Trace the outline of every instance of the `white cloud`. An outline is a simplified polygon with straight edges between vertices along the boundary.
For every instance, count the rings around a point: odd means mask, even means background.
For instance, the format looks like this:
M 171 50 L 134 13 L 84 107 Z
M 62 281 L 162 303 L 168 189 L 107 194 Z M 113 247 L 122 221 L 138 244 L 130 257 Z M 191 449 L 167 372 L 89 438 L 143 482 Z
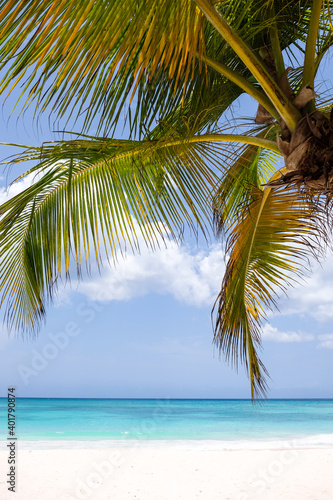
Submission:
M 33 182 L 33 177 L 34 177 L 31 173 L 29 176 L 25 177 L 20 181 L 16 182 L 7 188 L 5 187 L 0 187 L 0 205 L 1 205 L 18 194 L 19 193 L 20 193 L 25 189 L 29 187 Z
M 333 334 L 322 334 L 324 335 L 319 335 L 318 338 L 320 341 L 318 345 L 317 346 L 318 349 L 333 349 Z
M 268 341 L 279 342 L 283 343 L 298 342 L 306 342 L 311 341 L 315 339 L 314 335 L 306 333 L 301 331 L 295 332 L 290 331 L 286 332 L 279 331 L 277 328 L 269 324 L 265 324 L 262 331 L 262 339 Z
M 293 288 L 288 288 L 287 293 L 288 297 L 282 296 L 278 303 L 279 311 L 278 315 L 290 315 L 294 314 L 303 315 L 309 315 L 319 321 L 326 321 L 333 318 L 333 255 L 329 255 L 325 261 L 321 265 L 316 262 L 312 264 L 312 273 L 305 283 L 300 284 Z
M 225 266 L 220 245 L 214 245 L 205 251 L 201 250 L 194 252 L 187 246 L 179 246 L 173 242 L 168 244 L 168 249 L 162 248 L 153 252 L 143 246 L 140 255 L 128 255 L 124 260 L 120 260 L 116 268 L 110 267 L 103 268 L 102 276 L 97 275 L 92 279 L 81 284 L 78 291 L 86 295 L 91 299 L 107 301 L 120 300 L 126 300 L 151 293 L 170 294 L 177 300 L 189 304 L 199 306 L 212 305 L 220 288 Z
M 177 300 L 198 306 L 213 305 L 215 299 L 220 288 L 225 268 L 221 246 L 216 244 L 208 249 L 193 251 L 189 246 L 179 246 L 174 242 L 169 242 L 166 249 L 161 236 L 157 243 L 161 247 L 154 252 L 150 251 L 143 242 L 143 237 L 138 237 L 142 253 L 134 255 L 127 255 L 123 261 L 120 257 L 116 268 L 105 266 L 102 270 L 102 277 L 97 272 L 93 279 L 86 278 L 85 282 L 80 284 L 79 291 L 94 300 L 110 301 L 115 300 L 126 300 L 151 293 L 170 294 Z M 7 190 L 4 186 L 0 188 L 0 205 L 34 183 L 38 177 L 34 174 L 30 174 L 21 180 L 11 185 Z M 60 299 L 65 294 L 65 290 L 58 295 Z M 138 233 L 138 224 L 134 222 Z
M 0 187 L 0 205 L 4 203 L 24 190 L 31 186 L 38 178 L 36 173 L 32 173 L 23 178 L 23 179 L 12 184 L 8 188 L 4 187 Z

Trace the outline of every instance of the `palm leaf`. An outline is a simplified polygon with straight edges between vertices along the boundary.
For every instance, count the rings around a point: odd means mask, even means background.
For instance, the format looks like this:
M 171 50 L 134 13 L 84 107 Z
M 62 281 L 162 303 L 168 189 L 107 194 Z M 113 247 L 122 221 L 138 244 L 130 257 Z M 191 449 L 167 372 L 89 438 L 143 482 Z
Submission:
M 196 232 L 200 230 L 205 231 L 210 223 L 211 205 L 211 193 L 218 179 L 217 175 L 224 158 L 228 158 L 230 152 L 222 145 L 215 145 L 209 140 L 204 142 L 202 137 L 179 138 L 174 133 L 158 141 L 120 141 L 102 138 L 96 139 L 87 137 L 53 144 L 46 144 L 41 148 L 30 148 L 10 161 L 14 164 L 30 160 L 39 162 L 25 174 L 40 174 L 32 186 L 3 204 L 0 209 L 0 235 L 2 243 L 0 253 L 2 303 L 7 303 L 7 321 L 16 328 L 33 328 L 45 311 L 45 304 L 61 274 L 69 272 L 73 257 L 79 272 L 83 261 L 87 261 L 88 268 L 93 255 L 100 265 L 104 251 L 108 259 L 116 259 L 117 253 L 126 251 L 126 244 L 133 250 L 138 250 L 138 231 L 148 246 L 155 248 L 157 242 L 169 237 L 179 239 L 186 225 Z
M 239 148 L 235 152 L 235 160 L 229 162 L 228 166 L 222 173 L 218 187 L 214 196 L 213 207 L 213 212 L 215 231 L 218 236 L 228 234 L 238 216 L 239 206 L 244 206 L 252 202 L 252 192 L 248 185 L 259 187 L 268 181 L 268 180 L 277 169 L 278 162 L 281 161 L 281 157 L 278 153 L 253 145 L 249 145 Z M 259 127 L 251 131 L 256 137 L 267 138 L 273 138 L 276 134 L 277 126 L 270 125 L 263 128 Z
M 205 109 L 215 109 L 206 124 L 212 125 L 231 102 L 241 93 L 234 84 L 226 86 L 226 103 L 223 101 L 225 90 L 218 85 L 226 79 L 210 72 L 204 62 L 205 53 L 217 61 L 223 62 L 247 78 L 252 79 L 250 72 L 203 16 L 192 0 L 149 0 L 142 2 L 117 0 L 113 2 L 84 0 L 75 3 L 63 1 L 56 4 L 50 0 L 22 2 L 0 0 L 0 30 L 1 34 L 0 55 L 1 66 L 5 71 L 1 82 L 0 91 L 11 90 L 19 84 L 22 88 L 21 96 L 27 106 L 34 99 L 38 110 L 43 111 L 50 105 L 59 116 L 67 116 L 70 109 L 76 116 L 84 113 L 86 130 L 97 117 L 100 129 L 105 133 L 116 124 L 131 99 L 135 96 L 130 115 L 133 131 L 137 125 L 141 132 L 150 126 L 155 116 L 164 120 L 174 110 L 184 107 L 188 121 Z M 217 3 L 217 9 L 252 49 L 258 51 L 269 44 L 269 31 L 273 25 L 277 27 L 283 49 L 298 43 L 300 47 L 306 39 L 311 1 L 281 0 L 272 15 L 271 0 L 257 0 L 249 2 L 228 1 Z M 326 49 L 331 45 L 330 28 L 328 21 L 331 2 L 325 2 L 322 13 L 321 38 Z
M 237 365 L 238 358 L 245 366 L 250 376 L 252 397 L 264 395 L 267 387 L 266 379 L 267 371 L 258 354 L 260 347 L 260 331 L 267 309 L 276 306 L 276 298 L 279 290 L 284 291 L 288 285 L 292 284 L 306 272 L 307 257 L 314 254 L 318 256 L 325 246 L 327 239 L 326 211 L 323 200 L 306 198 L 297 191 L 290 189 L 275 189 L 267 188 L 263 190 L 253 186 L 251 190 L 252 202 L 244 204 L 240 208 L 228 238 L 227 250 L 229 258 L 221 290 L 215 305 L 216 322 L 215 329 L 215 343 L 228 359 Z
M 88 108 L 87 117 L 89 123 L 93 115 L 104 109 L 101 120 L 113 114 L 128 98 L 132 99 L 139 82 L 160 72 L 163 67 L 168 77 L 178 79 L 181 73 L 189 74 L 196 53 L 204 48 L 202 27 L 204 19 L 192 0 L 183 0 L 179 2 L 166 2 L 162 0 L 116 2 L 84 0 L 77 2 L 62 1 L 56 4 L 49 0 L 34 0 L 18 3 L 11 0 L 7 2 L 0 1 L 0 21 L 1 43 L 0 57 L 4 64 L 9 63 L 9 68 L 3 80 L 1 91 L 8 86 L 13 87 L 21 83 L 30 94 L 26 104 L 34 97 L 44 110 L 51 102 L 61 116 L 67 111 L 70 103 Z M 29 67 L 29 74 L 24 82 L 25 74 Z

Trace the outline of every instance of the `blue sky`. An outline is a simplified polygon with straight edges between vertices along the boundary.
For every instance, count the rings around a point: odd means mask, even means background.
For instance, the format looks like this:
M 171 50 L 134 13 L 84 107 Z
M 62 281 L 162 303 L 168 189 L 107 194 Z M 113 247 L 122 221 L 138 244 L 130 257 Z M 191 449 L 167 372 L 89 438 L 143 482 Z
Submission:
M 249 382 L 241 365 L 237 374 L 222 358 L 212 344 L 211 310 L 222 279 L 225 265 L 221 243 L 213 239 L 209 245 L 189 235 L 186 246 L 179 247 L 174 243 L 153 253 L 142 245 L 140 256 L 128 254 L 125 260 L 120 259 L 116 270 L 105 264 L 100 276 L 96 270 L 79 285 L 73 276 L 71 284 L 61 285 L 54 304 L 48 308 L 47 317 L 36 339 L 8 338 L 7 328 L 2 325 L 0 333 L 0 396 L 6 395 L 8 386 L 15 385 L 18 397 L 90 397 L 241 398 L 250 396 Z M 263 349 L 262 358 L 271 375 L 269 397 L 333 397 L 333 327 L 333 258 L 330 254 L 322 266 L 313 263 L 313 272 L 307 283 L 289 290 L 289 298 L 283 297 L 278 301 L 280 312 L 269 313 L 268 320 L 263 329 Z M 32 110 L 19 118 L 15 114 L 8 121 L 8 115 L 13 101 L 12 97 L 2 109 L 2 141 L 37 145 L 55 138 L 52 129 L 61 130 L 61 123 L 51 127 L 46 116 L 31 126 Z M 3 172 L 0 181 L 0 202 L 6 199 L 8 182 L 21 172 L 22 168 Z M 246 99 L 233 112 L 241 116 L 245 106 L 247 116 L 254 116 L 256 106 Z M 326 64 L 325 70 L 319 75 L 324 87 L 333 88 L 328 80 L 330 64 Z M 9 155 L 14 149 L 2 145 L 0 149 L 0 159 Z M 21 183 L 9 190 L 12 195 L 25 185 Z

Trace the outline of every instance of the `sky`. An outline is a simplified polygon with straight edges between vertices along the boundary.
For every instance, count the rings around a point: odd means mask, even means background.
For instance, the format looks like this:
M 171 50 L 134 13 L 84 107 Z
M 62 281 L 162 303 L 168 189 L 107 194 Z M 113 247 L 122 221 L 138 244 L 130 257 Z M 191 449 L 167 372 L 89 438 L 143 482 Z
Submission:
M 212 236 L 209 244 L 188 234 L 185 245 L 180 246 L 172 242 L 153 253 L 141 244 L 141 253 L 120 258 L 116 268 L 105 265 L 99 274 L 96 268 L 78 284 L 74 275 L 71 283 L 60 284 L 54 303 L 48 307 L 46 319 L 35 339 L 9 334 L 5 324 L 0 325 L 0 396 L 6 396 L 8 386 L 15 386 L 17 397 L 137 398 L 250 398 L 250 385 L 243 367 L 231 367 L 219 354 L 213 343 L 213 332 L 211 312 L 223 278 L 225 263 L 222 244 Z M 325 262 L 311 264 L 312 272 L 306 282 L 288 291 L 288 297 L 283 296 L 277 301 L 279 311 L 269 312 L 262 333 L 262 359 L 270 374 L 268 397 L 273 398 L 333 398 L 333 256 L 329 253 Z M 46 115 L 32 124 L 32 109 L 20 117 L 15 113 L 8 119 L 15 95 L 3 105 L 0 118 L 2 137 L 0 141 L 36 145 L 55 138 L 54 128 Z M 0 203 L 7 199 L 9 182 L 22 172 L 22 167 L 0 171 Z M 255 104 L 247 98 L 234 107 L 234 115 L 254 116 Z M 330 60 L 319 75 L 322 88 L 332 88 L 329 78 Z M 30 180 L 24 180 L 11 187 L 8 194 L 12 196 L 24 188 Z M 16 151 L 11 147 L 1 145 L 0 158 L 4 158 Z M 122 137 L 126 139 L 126 128 Z M 61 122 L 56 128 L 61 130 Z

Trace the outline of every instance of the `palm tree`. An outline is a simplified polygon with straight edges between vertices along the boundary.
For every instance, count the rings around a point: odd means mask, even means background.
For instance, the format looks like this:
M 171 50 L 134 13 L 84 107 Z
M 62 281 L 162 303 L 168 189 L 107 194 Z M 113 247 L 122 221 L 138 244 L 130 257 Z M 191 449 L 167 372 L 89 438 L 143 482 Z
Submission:
M 205 0 L 83 0 L 79 2 L 42 0 L 0 2 L 0 56 L 2 75 L 0 90 L 4 94 L 21 84 L 22 109 L 35 103 L 36 114 L 51 109 L 60 118 L 84 115 L 83 129 L 74 138 L 46 144 L 39 148 L 21 146 L 24 150 L 9 160 L 13 165 L 32 159 L 36 164 L 24 174 L 39 173 L 33 185 L 1 206 L 1 290 L 9 324 L 18 329 L 29 330 L 36 328 L 61 274 L 68 274 L 73 258 L 79 273 L 84 259 L 89 267 L 92 252 L 99 265 L 103 250 L 111 260 L 128 244 L 136 250 L 139 230 L 147 245 L 154 248 L 161 235 L 180 238 L 186 225 L 206 233 L 213 223 L 217 233 L 225 236 L 228 262 L 220 293 L 215 304 L 215 343 L 228 359 L 244 362 L 250 378 L 252 397 L 265 394 L 267 372 L 259 357 L 260 330 L 267 308 L 274 306 L 277 292 L 303 275 L 308 254 L 320 255 L 328 239 L 327 211 L 333 188 L 332 118 L 329 113 L 333 98 L 314 94 L 314 81 L 318 67 L 332 44 L 330 11 L 333 7 L 332 0 L 224 0 L 220 2 Z M 243 92 L 258 102 L 258 112 L 252 124 L 242 121 L 223 124 L 224 115 Z M 127 140 L 112 139 L 113 131 L 126 111 L 132 136 Z M 235 125 L 243 126 L 243 134 L 235 134 Z M 96 137 L 88 131 L 97 124 Z M 286 162 L 283 168 L 278 162 L 282 156 Z

